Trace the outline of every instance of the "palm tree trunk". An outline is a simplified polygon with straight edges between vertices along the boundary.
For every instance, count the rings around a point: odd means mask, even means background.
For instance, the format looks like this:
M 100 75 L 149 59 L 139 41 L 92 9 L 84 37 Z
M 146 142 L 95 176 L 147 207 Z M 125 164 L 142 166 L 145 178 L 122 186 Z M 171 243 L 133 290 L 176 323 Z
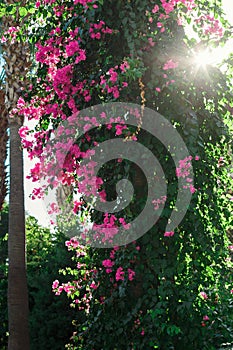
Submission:
M 9 333 L 8 350 L 29 350 L 28 310 L 28 298 L 26 272 L 25 245 L 25 223 L 24 200 L 23 173 L 23 161 L 20 137 L 18 131 L 20 126 L 15 120 L 9 122 L 10 132 L 10 194 L 9 217 L 9 227 L 8 250 L 9 263 L 8 278 L 8 311 Z
M 6 195 L 7 190 L 6 189 L 6 173 L 5 164 L 7 153 L 6 148 L 7 150 L 7 142 L 8 138 L 7 133 L 7 128 L 8 124 L 7 119 L 7 115 L 4 104 L 5 96 L 4 90 L 0 90 L 0 210 L 1 212 L 2 208 Z
M 8 124 L 10 131 L 10 188 L 9 211 L 8 250 L 9 265 L 8 270 L 8 317 L 9 331 L 8 350 L 30 350 L 29 339 L 29 333 L 28 316 L 29 312 L 28 301 L 27 281 L 26 274 L 25 221 L 24 198 L 23 175 L 23 153 L 20 138 L 18 131 L 23 124 L 23 119 L 17 115 L 17 112 L 11 115 L 11 111 L 17 107 L 17 102 L 21 94 L 22 90 L 27 84 L 26 74 L 30 65 L 29 58 L 29 51 L 27 43 L 15 41 L 9 42 L 2 44 L 3 54 L 5 61 L 4 67 L 6 76 L 5 106 L 7 111 L 8 120 Z M 8 15 L 2 18 L 3 30 L 5 32 L 11 27 L 20 28 L 21 22 L 17 11 L 14 16 Z M 5 0 L 6 6 L 16 3 L 14 0 Z M 23 6 L 26 1 L 22 1 L 20 5 Z

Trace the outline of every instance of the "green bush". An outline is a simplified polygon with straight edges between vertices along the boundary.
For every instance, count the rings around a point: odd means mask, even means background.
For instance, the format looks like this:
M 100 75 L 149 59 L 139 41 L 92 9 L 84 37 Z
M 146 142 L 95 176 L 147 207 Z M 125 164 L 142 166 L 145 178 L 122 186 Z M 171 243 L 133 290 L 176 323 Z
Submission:
M 50 349 L 59 350 L 64 348 L 72 333 L 72 321 L 74 314 L 70 308 L 68 300 L 64 297 L 58 299 L 52 292 L 52 282 L 56 277 L 58 269 L 67 265 L 70 260 L 70 256 L 65 247 L 65 236 L 58 232 L 53 233 L 49 230 L 38 225 L 37 220 L 33 217 L 28 217 L 26 221 L 27 249 L 27 270 L 29 295 L 30 325 L 30 338 L 32 350 L 41 350 Z M 2 213 L 2 217 L 0 235 L 0 248 L 1 254 L 0 269 L 1 273 L 0 290 L 0 325 L 0 349 L 3 350 L 7 348 L 7 266 L 6 262 L 7 254 L 7 237 L 6 232 L 8 211 L 6 207 Z

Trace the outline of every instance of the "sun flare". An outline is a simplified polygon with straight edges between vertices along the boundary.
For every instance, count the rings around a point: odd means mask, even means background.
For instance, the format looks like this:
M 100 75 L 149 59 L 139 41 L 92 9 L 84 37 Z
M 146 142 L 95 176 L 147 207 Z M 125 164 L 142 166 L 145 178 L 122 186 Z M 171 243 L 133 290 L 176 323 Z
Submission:
M 233 51 L 233 36 L 227 40 L 224 46 L 220 46 L 216 48 L 204 48 L 197 52 L 193 52 L 194 56 L 194 61 L 193 59 L 194 64 L 198 67 L 205 67 L 208 65 L 216 66 L 222 63 L 225 58 L 226 60 Z M 233 20 L 232 16 L 233 6 L 233 0 L 222 0 L 222 4 L 223 8 L 226 18 L 233 27 Z M 197 33 L 193 29 L 193 23 L 186 26 L 185 31 L 188 37 L 194 39 L 198 42 L 200 42 L 200 38 L 199 38 Z
M 228 53 L 225 47 L 221 47 L 213 49 L 208 48 L 201 51 L 196 54 L 195 58 L 195 62 L 197 66 L 201 66 L 204 67 L 208 65 L 215 65 L 219 64 L 227 57 Z

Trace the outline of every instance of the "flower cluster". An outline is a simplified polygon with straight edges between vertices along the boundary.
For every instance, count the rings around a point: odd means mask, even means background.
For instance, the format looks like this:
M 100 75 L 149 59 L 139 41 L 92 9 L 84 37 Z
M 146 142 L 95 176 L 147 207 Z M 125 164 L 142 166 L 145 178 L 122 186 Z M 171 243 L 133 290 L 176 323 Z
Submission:
M 200 29 L 201 33 L 204 37 L 208 37 L 210 39 L 214 39 L 218 40 L 223 37 L 224 33 L 224 30 L 219 20 L 214 17 L 214 15 L 204 14 L 203 14 L 198 18 L 197 18 L 194 20 L 196 24 Z
M 191 162 L 193 158 L 194 157 L 190 156 L 180 161 L 179 162 L 179 167 L 176 168 L 176 174 L 178 178 L 182 178 L 185 179 L 186 183 L 187 184 L 182 187 L 185 189 L 189 189 L 192 194 L 196 192 L 196 190 L 192 183 L 193 181 L 189 176 L 190 174 Z M 196 155 L 195 160 L 199 160 L 199 156 L 197 156 Z

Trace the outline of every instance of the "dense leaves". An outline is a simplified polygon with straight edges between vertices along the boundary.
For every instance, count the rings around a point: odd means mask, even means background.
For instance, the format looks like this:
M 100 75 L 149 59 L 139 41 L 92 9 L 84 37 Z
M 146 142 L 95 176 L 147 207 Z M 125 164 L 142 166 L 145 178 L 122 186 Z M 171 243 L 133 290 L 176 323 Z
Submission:
M 53 158 L 43 159 L 43 149 L 56 129 L 63 136 L 62 121 L 67 121 L 68 129 L 72 129 L 72 121 L 79 120 L 79 111 L 93 105 L 112 101 L 133 102 L 157 111 L 169 120 L 184 139 L 190 154 L 188 159 L 181 159 L 180 167 L 188 171 L 191 162 L 194 169 L 195 183 L 186 187 L 193 195 L 185 217 L 175 232 L 164 233 L 171 213 L 174 208 L 178 190 L 177 177 L 182 176 L 182 169 L 176 168 L 169 151 L 148 133 L 142 129 L 124 128 L 123 123 L 114 121 L 108 129 L 99 128 L 94 119 L 88 121 L 97 128 L 76 142 L 59 176 L 51 172 L 50 188 L 56 187 L 59 182 L 71 186 L 74 192 L 82 185 L 79 167 L 81 160 L 87 156 L 95 141 L 100 142 L 112 137 L 127 137 L 129 133 L 152 152 L 158 159 L 166 174 L 167 188 L 166 198 L 156 198 L 155 207 L 163 202 L 164 208 L 157 224 L 136 242 L 111 249 L 96 249 L 82 245 L 74 239 L 66 242 L 68 249 L 74 252 L 71 265 L 62 270 L 61 283 L 56 279 L 53 283 L 53 288 L 58 300 L 65 292 L 72 301 L 72 306 L 77 312 L 74 317 L 75 332 L 68 349 L 118 349 L 174 349 L 178 350 L 217 349 L 225 343 L 233 341 L 233 318 L 227 311 L 232 308 L 232 262 L 229 254 L 233 249 L 227 233 L 232 231 L 232 119 L 232 57 L 227 60 L 228 69 L 225 73 L 218 67 L 197 65 L 195 59 L 199 51 L 208 47 L 213 48 L 224 43 L 230 35 L 230 26 L 223 17 L 220 2 L 192 1 L 117 1 L 110 3 L 103 1 L 78 1 L 68 2 L 45 1 L 37 2 L 36 11 L 31 18 L 29 40 L 36 48 L 34 69 L 31 76 L 31 85 L 18 103 L 18 111 L 28 119 L 34 119 L 38 122 L 34 131 L 23 126 L 21 133 L 23 146 L 28 149 L 30 157 L 38 157 L 39 161 L 31 171 L 31 179 L 36 182 L 44 172 L 53 170 Z M 74 208 L 81 228 L 87 213 L 97 225 L 103 223 L 109 227 L 124 225 L 144 207 L 146 193 L 146 178 L 134 163 L 124 160 L 105 163 L 100 175 L 103 180 L 99 189 L 103 196 L 112 201 L 116 196 L 115 184 L 125 176 L 138 184 L 131 204 L 124 213 L 118 213 L 114 216 L 93 211 L 84 201 L 74 202 Z M 200 39 L 191 39 L 186 36 L 184 27 L 188 23 L 192 24 Z M 43 189 L 37 187 L 32 196 L 42 196 Z M 55 145 L 58 159 L 61 145 Z M 33 303 L 40 303 L 41 294 Z M 70 226 L 64 226 L 68 236 Z M 33 24 L 40 16 L 39 25 Z
M 43 228 L 37 224 L 37 220 L 32 217 L 28 217 L 26 224 L 27 242 L 27 265 L 30 313 L 30 327 L 31 349 L 35 350 L 44 349 L 59 349 L 64 348 L 69 339 L 72 320 L 74 316 L 70 309 L 69 302 L 65 296 L 59 299 L 54 296 L 51 290 L 51 285 L 56 276 L 58 269 L 67 265 L 70 259 L 70 255 L 67 251 L 64 245 L 65 237 L 58 232 L 53 234 L 47 229 Z M 1 320 L 0 337 L 0 346 L 2 350 L 7 348 L 7 232 L 6 234 L 8 209 L 6 207 L 2 213 L 0 246 L 1 252 L 1 262 L 0 266 L 1 270 L 0 299 Z

